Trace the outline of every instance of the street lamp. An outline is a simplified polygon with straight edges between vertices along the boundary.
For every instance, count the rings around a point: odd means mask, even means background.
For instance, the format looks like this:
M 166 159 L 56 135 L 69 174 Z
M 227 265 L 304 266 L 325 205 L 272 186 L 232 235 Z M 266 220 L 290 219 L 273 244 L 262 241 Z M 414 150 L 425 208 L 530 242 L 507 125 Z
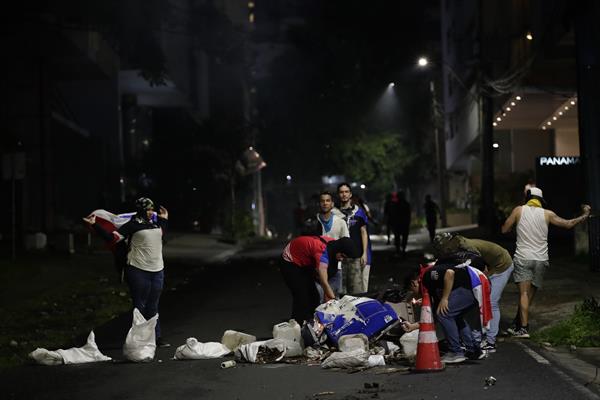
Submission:
M 447 226 L 446 209 L 447 200 L 446 191 L 445 172 L 446 174 L 445 163 L 445 139 L 443 134 L 443 130 L 438 128 L 438 107 L 435 84 L 434 80 L 432 78 L 429 83 L 429 87 L 431 95 L 432 120 L 434 131 L 437 166 L 437 172 L 440 207 L 440 215 L 441 223 L 443 227 Z M 419 68 L 423 69 L 429 65 L 429 60 L 425 57 L 420 57 L 417 62 Z

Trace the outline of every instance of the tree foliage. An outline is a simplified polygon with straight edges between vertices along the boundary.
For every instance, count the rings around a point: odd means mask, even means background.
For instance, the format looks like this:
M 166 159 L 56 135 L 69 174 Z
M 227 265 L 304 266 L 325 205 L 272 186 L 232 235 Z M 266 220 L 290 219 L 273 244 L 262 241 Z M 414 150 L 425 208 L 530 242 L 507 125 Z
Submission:
M 381 192 L 385 192 L 394 186 L 396 178 L 405 172 L 406 168 L 411 165 L 415 156 L 405 144 L 400 134 L 390 131 L 373 134 L 362 133 L 352 141 L 342 142 L 338 149 L 337 158 L 339 165 L 344 166 L 344 170 L 348 177 L 366 184 L 369 189 Z

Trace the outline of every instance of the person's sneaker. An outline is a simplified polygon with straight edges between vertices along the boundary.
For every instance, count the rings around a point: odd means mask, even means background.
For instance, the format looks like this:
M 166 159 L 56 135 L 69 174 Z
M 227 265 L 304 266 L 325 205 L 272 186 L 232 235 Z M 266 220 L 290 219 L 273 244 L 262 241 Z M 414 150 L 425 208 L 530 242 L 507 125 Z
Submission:
M 159 337 L 156 341 L 156 346 L 159 347 L 170 347 L 171 345 L 170 343 L 166 342 L 160 338 Z
M 463 355 L 450 352 L 446 354 L 440 360 L 446 364 L 462 363 L 468 359 Z
M 530 338 L 530 336 L 527 328 L 521 327 L 521 328 L 515 331 L 514 332 L 512 335 L 513 337 L 518 338 Z
M 487 343 L 482 343 L 481 348 L 482 351 L 489 353 L 495 353 L 496 351 L 496 344 L 494 343 L 489 343 L 485 342 Z
M 470 360 L 480 360 L 484 358 L 486 358 L 487 355 L 486 352 L 485 352 L 480 349 L 477 349 L 473 351 L 469 351 L 465 352 L 465 356 Z

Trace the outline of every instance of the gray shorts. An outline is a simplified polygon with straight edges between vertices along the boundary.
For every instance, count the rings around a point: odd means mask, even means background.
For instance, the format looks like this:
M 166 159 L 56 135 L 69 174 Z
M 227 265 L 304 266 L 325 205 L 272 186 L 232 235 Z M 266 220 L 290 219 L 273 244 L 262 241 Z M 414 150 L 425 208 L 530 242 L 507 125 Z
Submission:
M 529 260 L 525 260 L 514 258 L 514 265 L 513 278 L 515 283 L 519 283 L 525 281 L 530 281 L 536 288 L 541 288 L 543 283 L 543 278 L 549 266 L 549 261 Z

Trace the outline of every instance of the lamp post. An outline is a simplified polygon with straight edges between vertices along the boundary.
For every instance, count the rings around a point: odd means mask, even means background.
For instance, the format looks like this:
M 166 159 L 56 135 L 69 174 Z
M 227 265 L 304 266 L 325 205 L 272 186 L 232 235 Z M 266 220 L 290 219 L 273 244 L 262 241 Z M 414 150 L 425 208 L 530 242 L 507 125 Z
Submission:
M 437 181 L 439 193 L 440 211 L 441 226 L 443 227 L 447 226 L 446 208 L 447 204 L 446 184 L 445 151 L 445 140 L 443 132 L 443 129 L 439 129 L 439 123 L 438 123 L 440 116 L 438 112 L 439 108 L 436 93 L 435 82 L 432 78 L 429 83 L 429 88 L 431 96 L 432 122 L 434 134 L 436 153 L 437 175 Z M 418 68 L 426 68 L 430 63 L 426 57 L 420 57 L 417 62 Z

